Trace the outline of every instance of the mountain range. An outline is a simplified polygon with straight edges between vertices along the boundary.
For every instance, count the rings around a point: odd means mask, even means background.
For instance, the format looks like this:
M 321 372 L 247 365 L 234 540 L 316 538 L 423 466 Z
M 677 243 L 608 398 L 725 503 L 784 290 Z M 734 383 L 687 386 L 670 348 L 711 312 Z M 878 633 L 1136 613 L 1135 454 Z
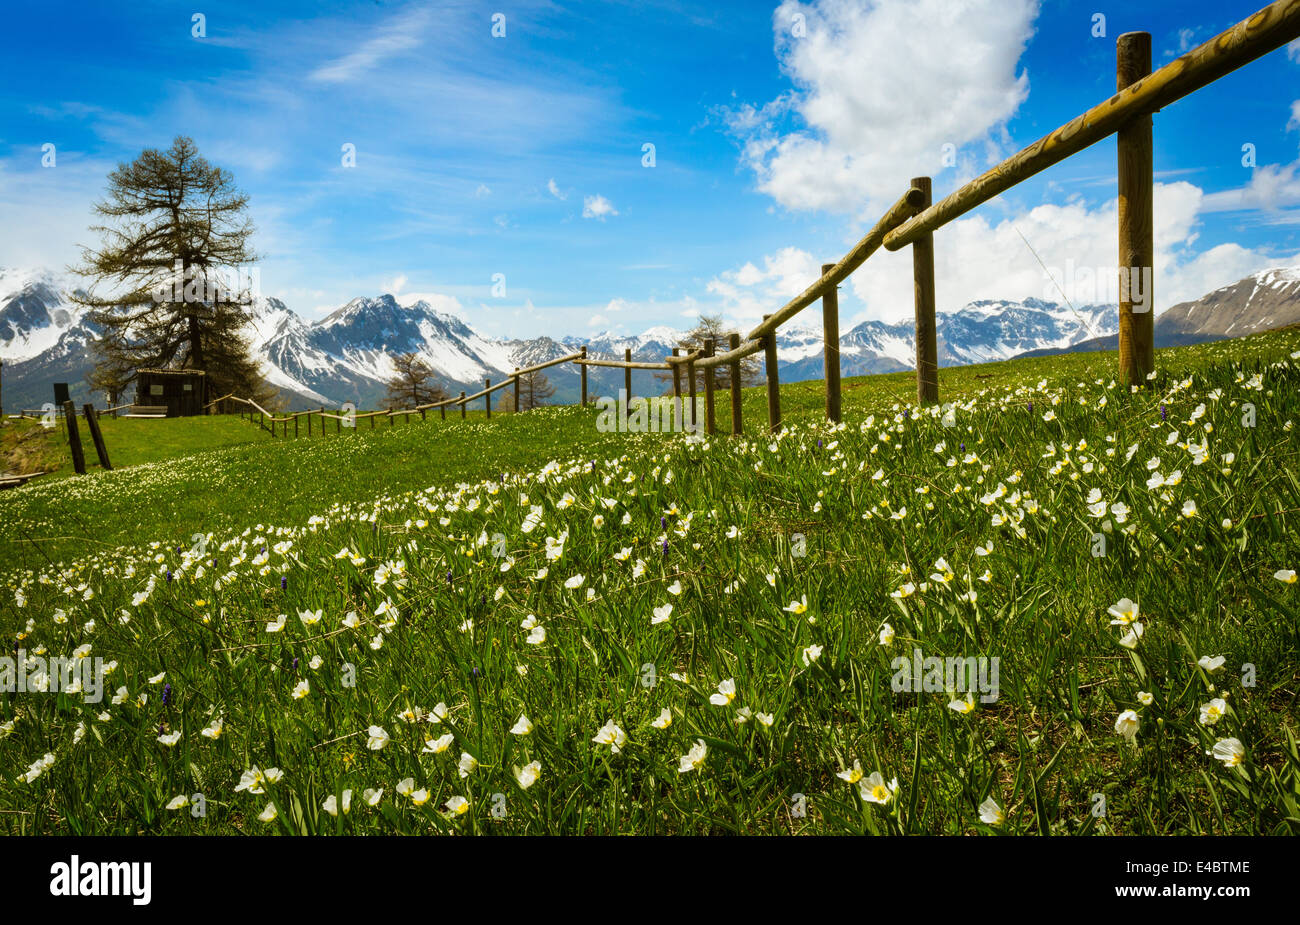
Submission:
M 395 354 L 412 351 L 423 357 L 451 393 L 480 391 L 486 377 L 497 383 L 513 370 L 572 353 L 585 343 L 592 358 L 621 359 L 628 348 L 636 360 L 660 361 L 685 333 L 662 325 L 633 336 L 604 333 L 586 337 L 489 338 L 460 318 L 419 301 L 404 304 L 391 294 L 353 299 L 319 321 L 306 321 L 277 298 L 260 297 L 252 304 L 245 334 L 267 377 L 290 408 L 336 407 L 348 400 L 363 408 L 380 405 Z M 0 269 L 0 361 L 4 361 L 1 399 L 6 409 L 37 408 L 52 397 L 52 382 L 69 382 L 75 401 L 91 400 L 84 380 L 93 364 L 91 344 L 100 335 L 90 317 L 67 297 L 75 284 L 44 269 Z M 1078 350 L 1115 349 L 1118 313 L 1115 305 L 1069 306 L 1032 298 L 1021 301 L 984 299 L 936 316 L 940 364 L 946 366 Z M 1156 319 L 1157 347 L 1231 337 L 1300 321 L 1300 267 L 1265 270 L 1195 300 L 1172 307 Z M 841 333 L 841 372 L 847 376 L 899 371 L 914 368 L 913 324 L 869 320 Z M 778 366 L 782 382 L 815 379 L 824 375 L 821 325 L 792 323 L 778 334 Z M 580 391 L 579 370 L 570 363 L 547 370 L 556 403 L 576 402 Z M 623 370 L 589 366 L 590 395 L 616 394 L 623 382 Z M 634 394 L 660 394 L 666 386 L 649 371 L 633 371 Z

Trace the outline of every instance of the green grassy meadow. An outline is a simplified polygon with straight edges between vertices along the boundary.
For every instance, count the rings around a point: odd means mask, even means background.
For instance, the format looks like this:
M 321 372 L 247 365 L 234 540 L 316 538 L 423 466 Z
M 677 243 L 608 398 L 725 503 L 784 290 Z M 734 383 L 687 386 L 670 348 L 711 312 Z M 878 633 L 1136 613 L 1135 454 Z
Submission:
M 39 689 L 43 658 L 104 659 L 103 699 L 53 690 L 0 694 L 0 831 L 14 834 L 227 833 L 776 834 L 1295 834 L 1300 831 L 1300 754 L 1296 745 L 1300 660 L 1300 463 L 1300 331 L 1158 352 L 1158 378 L 1134 394 L 1115 383 L 1115 354 L 1079 354 L 941 370 L 942 407 L 916 408 L 910 373 L 845 380 L 843 424 L 825 422 L 821 382 L 782 386 L 783 432 L 766 433 L 764 389 L 744 392 L 744 437 L 601 433 L 595 410 L 570 407 L 278 439 L 235 417 L 105 423 L 115 471 L 51 476 L 0 495 L 0 631 Z M 954 688 L 896 691 L 897 663 L 922 657 L 998 660 L 996 699 Z M 728 395 L 717 397 L 719 431 L 730 430 Z

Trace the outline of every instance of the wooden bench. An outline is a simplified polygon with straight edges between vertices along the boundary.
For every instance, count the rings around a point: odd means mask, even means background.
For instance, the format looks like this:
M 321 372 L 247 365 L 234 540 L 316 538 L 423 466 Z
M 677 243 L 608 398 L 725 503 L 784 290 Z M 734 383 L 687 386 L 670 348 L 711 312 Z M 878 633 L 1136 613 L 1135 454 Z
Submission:
M 163 418 L 167 417 L 167 406 L 139 405 L 131 405 L 128 413 L 122 417 L 131 418 Z

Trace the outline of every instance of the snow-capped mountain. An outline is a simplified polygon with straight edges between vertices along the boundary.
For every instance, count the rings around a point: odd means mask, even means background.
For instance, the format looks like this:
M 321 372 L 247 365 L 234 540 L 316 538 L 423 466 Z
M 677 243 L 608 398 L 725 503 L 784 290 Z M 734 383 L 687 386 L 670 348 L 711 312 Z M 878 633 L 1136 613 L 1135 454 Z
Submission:
M 319 321 L 307 322 L 277 298 L 260 298 L 251 306 L 245 334 L 266 375 L 292 408 L 335 407 L 348 400 L 362 407 L 376 407 L 384 397 L 394 355 L 411 350 L 433 367 L 450 393 L 479 391 L 486 378 L 498 383 L 513 371 L 572 353 L 585 344 L 591 358 L 622 359 L 627 349 L 637 361 L 660 361 L 678 343 L 684 332 L 660 325 L 636 335 L 541 336 L 524 340 L 485 337 L 462 319 L 420 301 L 403 304 L 390 294 L 354 299 Z M 0 269 L 0 358 L 3 362 L 3 398 L 6 409 L 33 408 L 50 399 L 53 381 L 69 382 L 77 401 L 90 400 L 84 380 L 93 363 L 90 346 L 98 334 L 92 322 L 68 297 L 72 281 L 44 271 Z M 940 363 L 945 366 L 1007 359 L 1018 355 L 1113 347 L 1118 320 L 1115 305 L 1065 306 L 1032 298 L 1021 301 L 993 300 L 975 302 L 936 318 Z M 1172 307 L 1157 320 L 1157 344 L 1235 336 L 1300 320 L 1300 267 L 1261 272 L 1192 302 Z M 915 355 L 912 322 L 867 321 L 841 333 L 841 374 L 849 376 L 911 369 Z M 812 379 L 823 376 L 823 336 L 815 306 L 781 330 L 777 340 L 781 381 Z M 581 372 L 570 363 L 547 370 L 558 404 L 578 400 Z M 589 392 L 594 396 L 614 394 L 624 385 L 621 369 L 589 367 Z M 636 394 L 660 394 L 667 386 L 652 371 L 633 372 L 633 389 Z
M 1300 267 L 1278 267 L 1261 271 L 1213 291 L 1198 299 L 1172 306 L 1156 318 L 1154 324 L 1155 347 L 1179 346 L 1240 336 L 1300 322 Z M 1104 336 L 1083 340 L 1065 347 L 1028 351 L 1037 356 L 1068 350 L 1117 350 L 1117 334 L 1108 331 Z

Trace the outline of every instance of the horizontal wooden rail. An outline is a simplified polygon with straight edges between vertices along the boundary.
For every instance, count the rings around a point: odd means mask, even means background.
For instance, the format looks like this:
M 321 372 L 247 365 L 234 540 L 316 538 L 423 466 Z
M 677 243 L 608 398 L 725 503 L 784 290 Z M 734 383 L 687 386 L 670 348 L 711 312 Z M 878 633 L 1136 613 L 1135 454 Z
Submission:
M 604 360 L 590 359 L 573 361 L 580 365 L 599 367 L 652 370 L 668 370 L 672 367 L 666 362 L 659 363 L 638 361 Z
M 666 361 L 670 366 L 675 365 L 683 365 L 697 360 L 705 354 L 702 349 L 697 349 L 685 354 L 675 355 L 667 357 Z
M 1037 173 L 1111 135 L 1136 118 L 1150 114 L 1291 41 L 1300 36 L 1300 0 L 1279 0 L 1092 108 L 951 193 L 885 236 L 886 250 L 897 251 Z
M 763 351 L 765 346 L 764 341 L 759 340 L 745 343 L 733 350 L 697 360 L 694 365 L 698 369 L 707 369 L 728 364 Z
M 575 361 L 581 358 L 583 354 L 582 350 L 574 353 L 539 364 L 521 369 L 514 372 L 511 376 L 519 376 L 529 374 L 562 363 Z

